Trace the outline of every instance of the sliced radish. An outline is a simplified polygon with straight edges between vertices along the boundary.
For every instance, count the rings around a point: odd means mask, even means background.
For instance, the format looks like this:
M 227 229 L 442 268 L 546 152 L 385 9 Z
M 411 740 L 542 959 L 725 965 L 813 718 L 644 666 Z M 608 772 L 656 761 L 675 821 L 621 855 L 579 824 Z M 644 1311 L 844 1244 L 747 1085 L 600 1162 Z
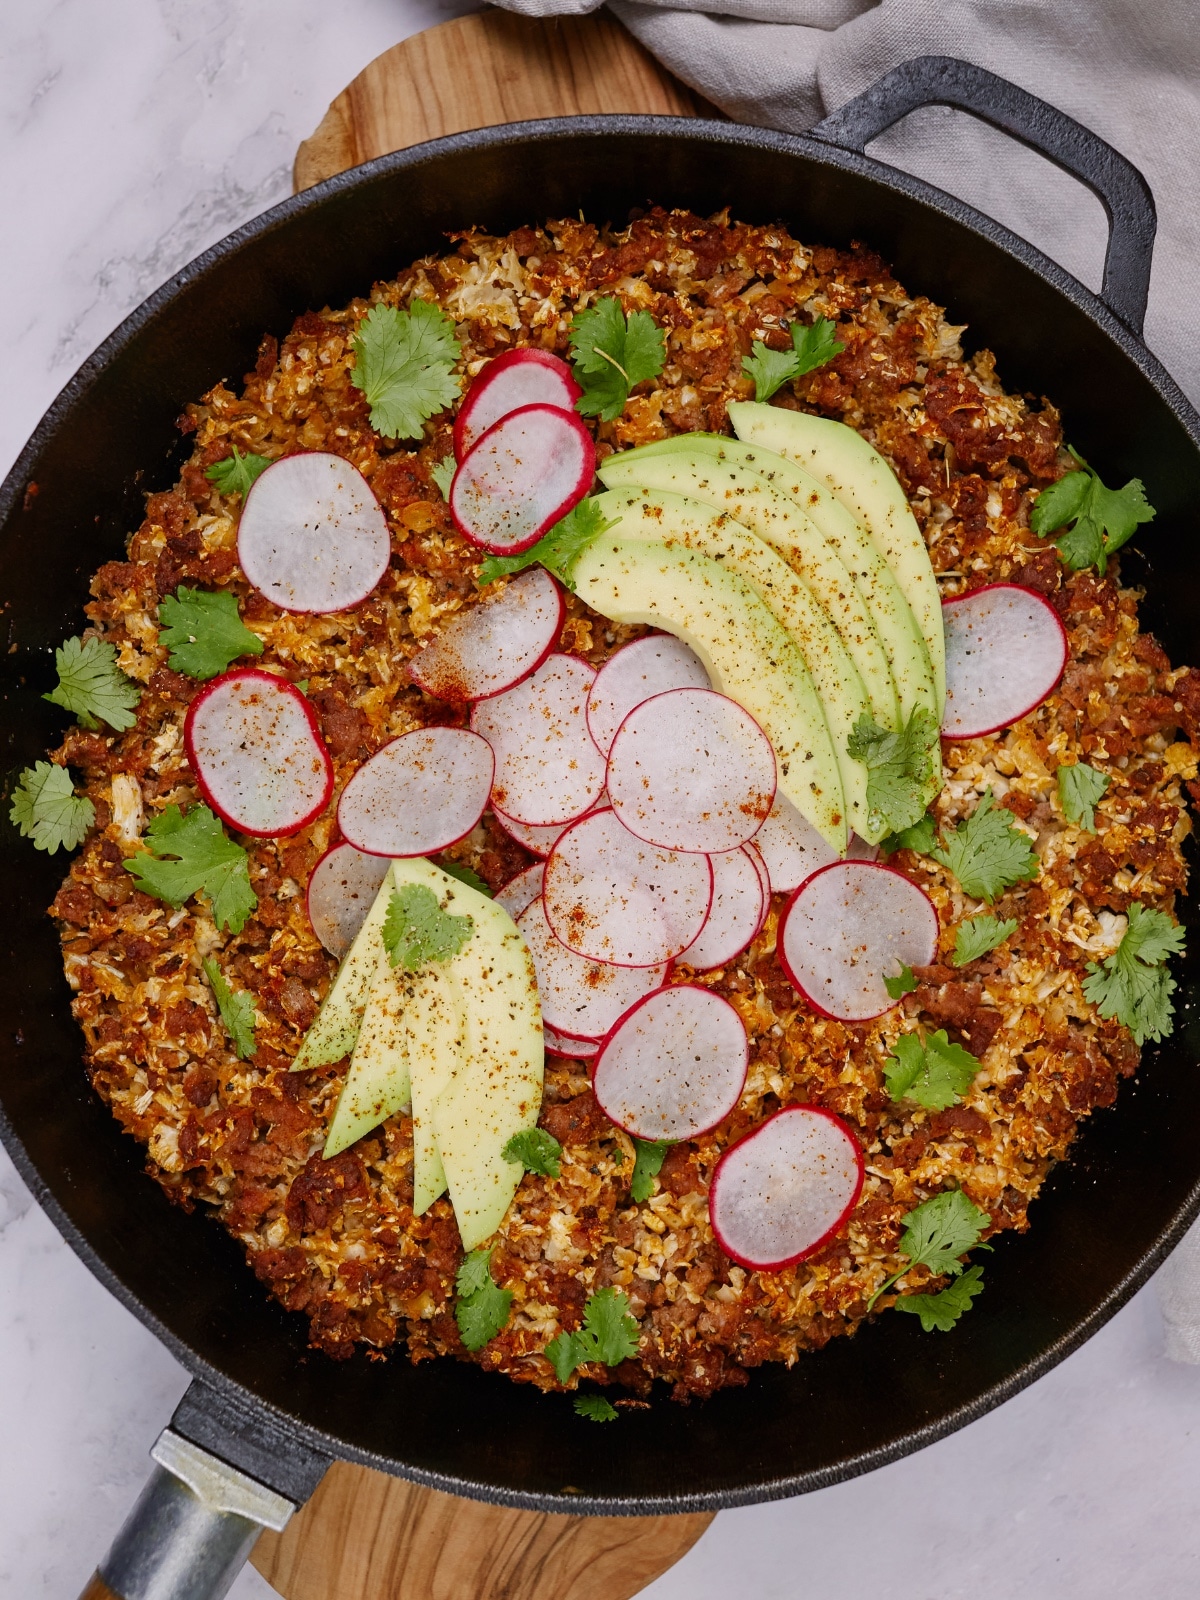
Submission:
M 577 657 L 555 653 L 531 676 L 512 689 L 477 704 L 471 714 L 471 728 L 493 748 L 496 762 L 493 797 L 494 806 L 517 822 L 544 827 L 578 818 L 594 806 L 604 788 L 604 762 L 587 732 L 585 708 L 596 670 Z
M 707 855 L 674 853 L 644 843 L 628 832 L 610 809 L 593 813 L 568 828 L 552 849 L 545 868 L 543 903 L 550 928 L 568 949 L 590 960 L 630 967 L 652 967 L 669 960 L 693 943 L 705 922 L 711 904 L 713 875 Z
M 735 849 L 756 833 L 770 812 L 776 789 L 776 761 L 770 741 L 752 717 L 734 701 L 710 689 L 676 689 L 649 699 L 631 710 L 617 732 L 609 754 L 605 785 L 613 808 L 623 824 L 638 837 L 667 849 L 713 853 Z
M 599 1042 L 625 1011 L 643 997 L 661 988 L 668 974 L 668 963 L 642 968 L 622 967 L 589 961 L 568 950 L 552 933 L 541 901 L 534 901 L 516 921 L 534 963 L 543 1025 L 573 1038 Z
M 749 946 L 763 926 L 770 904 L 770 886 L 765 866 L 752 844 L 735 850 L 710 856 L 714 877 L 713 897 L 709 915 L 698 937 L 681 956 L 682 962 L 698 971 L 712 970 L 732 960 Z
M 873 862 L 878 860 L 880 849 L 879 845 L 870 844 L 852 832 L 844 859 Z
M 590 733 L 601 752 L 607 756 L 618 729 L 632 710 L 646 700 L 673 689 L 690 688 L 706 689 L 710 687 L 708 676 L 700 660 L 688 646 L 671 635 L 653 634 L 634 641 L 618 650 L 599 670 L 588 701 L 587 718 Z
M 753 839 L 767 865 L 772 891 L 790 893 L 817 870 L 838 860 L 837 853 L 781 792 L 777 793 L 770 812 Z
M 375 898 L 390 865 L 389 858 L 368 854 L 343 841 L 331 847 L 316 864 L 309 878 L 306 901 L 309 920 L 319 940 L 328 951 L 339 958 L 348 950 Z
M 443 850 L 469 833 L 479 820 L 487 804 L 494 768 L 491 748 L 484 739 L 464 729 L 436 726 L 415 730 L 392 740 L 360 767 L 343 790 L 338 809 L 338 823 L 344 836 L 361 850 L 388 857 L 413 857 Z
M 929 966 L 936 957 L 939 919 L 932 901 L 916 884 L 895 869 L 872 862 L 837 862 L 813 874 L 796 893 L 783 912 L 778 933 L 778 954 L 790 981 L 818 1012 L 838 1020 L 856 1022 L 872 1019 L 899 1003 L 888 995 L 883 978 L 897 976 L 903 966 Z
M 544 1040 L 546 1049 L 563 1056 L 575 1059 L 589 1059 L 599 1052 L 601 1042 L 593 1040 L 576 1039 L 560 1033 L 543 1023 Z
M 388 567 L 392 544 L 385 515 L 365 478 L 344 458 L 324 451 L 285 456 L 261 473 L 246 496 L 238 529 L 238 560 L 249 583 L 281 609 L 306 613 L 333 613 L 360 604 L 374 591 Z
M 334 778 L 332 762 L 319 731 L 314 711 L 304 695 L 286 680 L 256 668 L 239 668 L 211 680 L 192 701 L 184 722 L 185 749 L 202 795 L 215 813 L 240 832 L 269 838 L 294 833 L 321 813 L 331 798 Z
M 480 437 L 497 421 L 514 411 L 536 403 L 543 403 L 571 412 L 582 392 L 566 362 L 551 353 L 539 349 L 523 348 L 506 352 L 488 363 L 471 384 L 454 423 L 454 446 L 456 458 L 461 461 Z
M 591 435 L 575 413 L 542 403 L 516 409 L 493 424 L 477 441 L 459 465 L 451 485 L 449 503 L 454 522 L 465 538 L 486 550 L 498 553 L 515 553 L 528 548 L 587 494 L 595 477 L 595 449 Z
M 989 585 L 942 603 L 946 650 L 946 699 L 941 733 L 947 739 L 975 738 L 1010 726 L 1040 705 L 1054 690 L 1067 663 L 1068 638 L 1054 607 L 1041 594 L 1020 586 L 1005 583 Z
M 507 882 L 495 895 L 495 900 L 515 921 L 527 907 L 540 897 L 543 883 L 544 865 L 539 861 L 524 869 Z
M 488 595 L 480 603 L 454 616 L 440 634 L 409 661 L 409 676 L 426 692 L 448 702 L 463 703 L 502 692 L 520 682 L 543 663 L 554 647 L 566 614 L 561 589 L 546 570 L 538 566 L 510 579 L 503 589 Z
M 597 1103 L 611 1120 L 634 1137 L 650 1141 L 676 1141 L 693 1138 L 719 1124 L 736 1107 L 746 1080 L 749 1041 L 740 1016 L 728 1001 L 704 988 L 681 985 L 665 988 L 635 1005 L 617 1024 L 605 1041 L 593 1069 L 592 1084 Z
M 724 1152 L 715 1169 L 709 1193 L 710 1220 L 718 1243 L 730 1258 L 752 1269 L 777 1271 L 810 1255 L 840 1230 L 857 1203 L 864 1175 L 861 1147 L 846 1124 L 834 1114 L 812 1106 L 786 1106 Z

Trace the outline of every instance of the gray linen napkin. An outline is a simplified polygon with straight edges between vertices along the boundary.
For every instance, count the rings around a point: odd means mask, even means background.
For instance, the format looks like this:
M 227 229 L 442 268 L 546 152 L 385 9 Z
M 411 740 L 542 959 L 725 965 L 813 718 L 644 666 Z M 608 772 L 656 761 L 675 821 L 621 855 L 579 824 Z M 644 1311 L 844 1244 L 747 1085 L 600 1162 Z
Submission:
M 1145 338 L 1195 404 L 1200 402 L 1200 306 L 1194 282 L 1200 244 L 1200 8 L 1189 0 L 844 0 L 609 0 L 611 11 L 665 66 L 735 120 L 800 132 L 859 93 L 899 62 L 929 53 L 971 60 L 1057 105 L 1116 146 L 1140 168 L 1152 187 L 1160 217 Z M 1102 208 L 1091 194 L 1047 161 L 966 115 L 948 108 L 926 108 L 890 130 L 872 145 L 869 153 L 948 190 L 1010 227 L 1095 289 L 1099 284 L 1107 231 Z M 1157 1275 L 1169 1357 L 1200 1363 L 1200 1227 L 1199 1223 Z M 598 9 L 603 0 L 498 0 L 505 8 L 528 15 L 580 14 Z

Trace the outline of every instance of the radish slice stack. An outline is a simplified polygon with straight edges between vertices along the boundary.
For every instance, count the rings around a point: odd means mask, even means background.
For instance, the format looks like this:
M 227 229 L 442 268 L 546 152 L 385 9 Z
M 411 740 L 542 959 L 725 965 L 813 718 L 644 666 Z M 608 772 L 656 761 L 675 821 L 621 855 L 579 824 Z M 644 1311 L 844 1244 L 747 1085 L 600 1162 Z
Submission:
M 488 551 L 509 554 L 527 549 L 588 493 L 595 475 L 595 449 L 591 434 L 575 414 L 552 405 L 533 404 L 504 415 L 481 436 L 460 463 L 451 485 L 449 503 L 454 522 L 465 538 Z
M 409 661 L 409 676 L 426 692 L 444 701 L 463 703 L 499 693 L 515 685 L 537 669 L 552 651 L 566 612 L 560 588 L 545 569 L 538 566 L 521 574 L 468 610 L 455 616 L 435 639 Z
M 668 972 L 667 963 L 637 968 L 589 961 L 571 952 L 555 937 L 546 918 L 543 903 L 535 900 L 516 921 L 533 961 L 544 1025 L 559 1033 L 586 1040 L 600 1041 L 629 1007 L 664 985 Z
M 348 461 L 331 453 L 313 452 L 284 457 L 262 472 L 246 496 L 238 531 L 238 561 L 252 586 L 283 610 L 306 613 L 334 613 L 362 603 L 373 592 L 387 569 L 392 544 L 384 513 L 365 479 Z
M 471 384 L 454 423 L 454 445 L 456 458 L 461 461 L 481 436 L 497 421 L 514 411 L 536 403 L 543 403 L 571 412 L 582 392 L 567 364 L 554 354 L 537 349 L 523 348 L 509 351 L 489 362 Z
M 697 1136 L 719 1124 L 736 1106 L 745 1083 L 748 1061 L 748 1042 L 744 1024 L 729 1002 L 705 989 L 688 985 L 663 989 L 630 1009 L 607 1038 L 595 1063 L 592 1080 L 596 1100 L 609 1119 L 636 1138 L 652 1141 L 677 1141 Z
M 572 821 L 595 805 L 604 787 L 604 762 L 587 732 L 585 707 L 596 673 L 588 663 L 570 655 L 552 654 L 533 675 L 514 688 L 475 705 L 470 726 L 495 751 L 496 769 L 492 799 L 495 807 L 517 822 L 543 827 Z
M 541 897 L 543 883 L 544 865 L 539 861 L 524 869 L 507 882 L 495 895 L 495 901 L 516 921 L 529 905 Z
M 816 1011 L 840 1021 L 861 1022 L 877 1017 L 899 1002 L 888 995 L 883 978 L 897 976 L 903 966 L 926 966 L 936 959 L 939 917 L 931 900 L 916 884 L 894 869 L 876 863 L 847 861 L 828 866 L 806 880 L 783 912 L 778 933 L 778 956 L 791 982 Z
M 716 1166 L 709 1194 L 710 1219 L 717 1241 L 730 1258 L 752 1269 L 777 1271 L 810 1255 L 840 1230 L 857 1202 L 864 1181 L 861 1147 L 838 1116 L 812 1106 L 789 1106 L 782 1109 L 725 1152 Z
M 333 768 L 311 706 L 303 694 L 284 679 L 256 668 L 242 668 L 220 675 L 204 687 L 191 703 L 184 724 L 185 749 L 202 794 L 215 813 L 240 832 L 262 837 L 284 836 L 296 832 L 325 810 L 333 790 Z
M 941 733 L 947 739 L 964 739 L 982 736 L 1008 727 L 1035 709 L 1053 692 L 1065 668 L 1068 652 L 1067 635 L 1055 610 L 1041 594 L 1014 584 L 993 584 L 942 603 L 946 647 L 946 699 Z
M 330 848 L 317 863 L 309 879 L 306 902 L 309 920 L 321 944 L 339 960 L 348 950 L 376 896 L 390 865 L 388 858 L 367 854 L 344 841 Z
M 698 971 L 713 970 L 733 960 L 747 948 L 763 927 L 770 905 L 770 883 L 765 865 L 753 843 L 732 851 L 709 856 L 714 876 L 713 898 L 709 915 L 698 937 L 681 956 L 682 962 Z
M 589 1059 L 595 1056 L 601 1047 L 599 1041 L 578 1039 L 559 1033 L 545 1024 L 543 1029 L 546 1049 L 563 1056 L 576 1059 Z
M 587 705 L 588 728 L 598 748 L 607 756 L 618 729 L 632 711 L 650 698 L 674 689 L 687 688 L 707 689 L 711 685 L 701 661 L 688 646 L 671 635 L 655 634 L 634 641 L 616 652 L 598 671 Z
M 391 741 L 360 767 L 343 790 L 338 809 L 338 823 L 344 836 L 358 848 L 371 854 L 393 857 L 411 857 L 443 850 L 469 833 L 486 809 L 495 766 L 489 744 L 476 734 L 457 728 L 434 726 L 409 732 Z

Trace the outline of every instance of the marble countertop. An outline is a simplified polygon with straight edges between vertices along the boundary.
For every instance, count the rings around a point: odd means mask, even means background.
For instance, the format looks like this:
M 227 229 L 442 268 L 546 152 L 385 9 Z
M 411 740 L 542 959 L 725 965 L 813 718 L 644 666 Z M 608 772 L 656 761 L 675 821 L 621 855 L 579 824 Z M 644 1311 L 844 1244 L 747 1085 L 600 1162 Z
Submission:
M 449 0 L 106 0 L 30 0 L 6 12 L 0 70 L 0 212 L 7 222 L 0 260 L 0 347 L 7 351 L 0 401 L 0 471 L 6 470 L 62 384 L 123 316 L 197 251 L 289 192 L 292 156 L 332 98 L 370 58 L 413 31 L 474 7 Z M 735 1590 L 768 1600 L 834 1593 L 842 1600 L 1012 1600 L 1060 1600 L 1117 1594 L 1166 1600 L 1194 1592 L 1200 1549 L 1200 1369 L 1165 1359 L 1160 1310 L 1151 1284 L 1083 1349 L 1005 1407 L 907 1461 L 799 1500 L 724 1513 L 680 1565 L 645 1591 L 652 1600 L 721 1600 Z M 93 1279 L 62 1242 L 0 1153 L 0 1600 L 73 1600 L 144 1481 L 148 1449 L 187 1384 L 183 1370 Z M 232 1589 L 235 1600 L 266 1600 L 274 1591 L 249 1568 Z

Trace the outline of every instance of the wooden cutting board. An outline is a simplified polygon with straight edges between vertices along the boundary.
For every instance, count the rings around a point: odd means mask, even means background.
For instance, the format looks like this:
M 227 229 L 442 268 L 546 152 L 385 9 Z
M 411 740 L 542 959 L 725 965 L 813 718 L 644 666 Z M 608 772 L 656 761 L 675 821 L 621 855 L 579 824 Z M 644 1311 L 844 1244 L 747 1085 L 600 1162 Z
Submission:
M 589 1518 L 518 1511 L 458 1499 L 350 1464 L 338 1463 L 282 1534 L 263 1533 L 250 1559 L 285 1600 L 628 1600 L 681 1558 L 713 1520 L 710 1514 L 645 1518 Z M 337 99 L 295 157 L 294 186 L 297 192 L 356 164 L 427 139 L 503 122 L 595 112 L 635 112 L 687 116 L 720 114 L 668 74 L 608 15 L 541 20 L 488 10 L 443 24 L 409 38 L 370 63 Z

